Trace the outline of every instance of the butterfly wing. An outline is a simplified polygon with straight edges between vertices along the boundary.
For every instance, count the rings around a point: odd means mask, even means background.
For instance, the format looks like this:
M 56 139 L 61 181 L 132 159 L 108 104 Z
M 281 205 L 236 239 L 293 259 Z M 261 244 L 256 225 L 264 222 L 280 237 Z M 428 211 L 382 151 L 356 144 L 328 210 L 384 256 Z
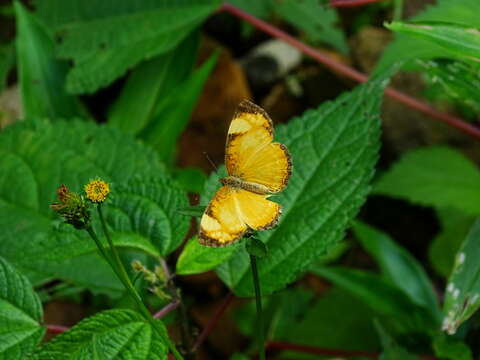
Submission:
M 229 128 L 227 140 L 225 162 L 228 174 L 238 177 L 244 181 L 257 183 L 266 186 L 268 192 L 273 193 L 279 192 L 284 189 L 291 174 L 291 158 L 285 146 L 279 143 L 272 143 L 273 139 L 273 124 L 267 113 L 260 107 L 246 100 L 240 103 Z
M 248 228 L 245 222 L 241 219 L 237 208 L 235 196 L 235 189 L 228 186 L 222 186 L 217 192 L 210 202 L 201 219 L 200 223 L 199 240 L 201 244 L 214 247 L 225 246 L 230 244 L 241 238 Z
M 199 240 L 202 245 L 217 247 L 228 245 L 240 239 L 249 228 L 256 230 L 262 230 L 269 229 L 275 226 L 281 213 L 281 206 L 274 202 L 267 200 L 265 195 L 256 194 L 242 189 L 233 188 L 228 186 L 224 186 L 220 188 L 211 201 L 201 219 L 200 224 Z
M 282 207 L 277 203 L 266 199 L 267 195 L 262 195 L 241 189 L 237 189 L 235 194 L 238 210 L 240 217 L 248 226 L 250 228 L 254 230 L 265 230 L 273 228 L 277 223 L 280 216 Z

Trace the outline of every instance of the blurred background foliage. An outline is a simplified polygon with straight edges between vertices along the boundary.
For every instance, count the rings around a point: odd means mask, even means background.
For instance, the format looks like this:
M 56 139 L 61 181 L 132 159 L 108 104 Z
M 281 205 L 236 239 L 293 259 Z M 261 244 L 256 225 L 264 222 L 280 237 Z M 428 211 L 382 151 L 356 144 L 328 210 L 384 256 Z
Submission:
M 237 296 L 197 354 L 198 359 L 248 359 L 255 355 L 254 327 L 255 317 L 248 257 L 243 244 L 217 249 L 201 247 L 196 240 L 195 210 L 188 205 L 206 205 L 225 170 L 213 171 L 209 159 L 218 165 L 222 164 L 226 130 L 237 103 L 248 97 L 266 109 L 276 123 L 276 138 L 290 148 L 295 166 L 290 187 L 275 199 L 285 207 L 280 227 L 259 235 L 270 249 L 259 265 L 266 306 L 269 359 L 320 359 L 344 358 L 419 359 L 423 357 L 457 360 L 479 359 L 479 317 L 474 314 L 480 304 L 479 224 L 476 220 L 480 214 L 480 146 L 475 139 L 382 96 L 388 77 L 393 86 L 478 126 L 479 115 L 480 3 L 476 0 L 387 0 L 350 8 L 335 8 L 323 0 L 233 0 L 229 3 L 285 31 L 339 63 L 373 75 L 369 83 L 357 86 L 342 73 L 329 71 L 308 57 L 222 10 L 219 0 L 117 0 L 87 1 L 82 0 L 0 1 L 0 304 L 0 358 L 22 359 L 40 343 L 48 323 L 71 325 L 104 309 L 117 309 L 94 316 L 80 326 L 138 321 L 127 309 L 134 308 L 118 282 L 88 239 L 58 221 L 47 205 L 55 200 L 55 189 L 63 182 L 77 192 L 92 177 L 100 176 L 111 183 L 112 197 L 106 207 L 107 222 L 126 265 L 136 258 L 152 269 L 161 259 L 171 268 L 192 328 L 192 340 L 207 325 L 228 292 Z M 145 293 L 152 309 L 160 309 L 172 299 L 152 295 L 144 278 L 136 284 Z M 164 318 L 173 339 L 179 339 L 178 310 Z M 56 344 L 36 351 L 39 358 L 54 353 Z M 73 336 L 76 340 L 60 346 L 94 346 Z

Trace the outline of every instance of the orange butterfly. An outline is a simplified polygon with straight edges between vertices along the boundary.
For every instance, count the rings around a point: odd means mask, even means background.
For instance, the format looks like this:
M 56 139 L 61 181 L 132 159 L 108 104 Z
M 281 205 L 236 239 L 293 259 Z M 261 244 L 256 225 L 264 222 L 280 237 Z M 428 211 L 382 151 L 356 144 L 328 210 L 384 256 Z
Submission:
M 285 145 L 273 142 L 273 125 L 271 119 L 263 109 L 249 101 L 245 100 L 240 103 L 229 127 L 226 145 L 225 163 L 228 176 L 219 180 L 223 185 L 211 200 L 202 217 L 200 223 L 199 239 L 201 244 L 215 247 L 226 246 L 240 239 L 249 228 L 255 230 L 263 230 L 273 228 L 277 223 L 282 209 L 280 205 L 267 199 L 269 194 L 278 193 L 286 187 L 291 175 L 292 164 L 290 155 Z

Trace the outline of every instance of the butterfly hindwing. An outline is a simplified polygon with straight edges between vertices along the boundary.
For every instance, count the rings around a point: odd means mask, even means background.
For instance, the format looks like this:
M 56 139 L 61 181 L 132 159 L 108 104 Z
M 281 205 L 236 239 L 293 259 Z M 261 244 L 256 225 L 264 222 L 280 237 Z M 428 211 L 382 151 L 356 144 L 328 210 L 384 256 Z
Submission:
M 228 245 L 240 239 L 249 227 L 254 230 L 264 230 L 269 229 L 275 226 L 281 213 L 281 205 L 266 199 L 266 195 L 262 195 L 241 189 L 228 186 L 224 186 L 220 188 L 211 201 L 201 219 L 199 236 L 200 241 L 203 245 L 219 247 Z
M 266 195 L 257 194 L 252 192 L 241 189 L 236 189 L 235 196 L 240 217 L 248 226 L 250 228 L 254 230 L 265 230 L 273 228 L 277 223 L 281 213 L 281 206 L 277 203 L 266 199 Z
M 278 143 L 272 143 L 273 139 L 273 127 L 272 122 L 268 115 L 263 109 L 252 103 L 245 100 L 239 106 L 230 125 L 227 140 L 225 162 L 228 174 L 240 178 L 244 181 L 265 185 L 269 192 L 274 193 L 281 191 L 286 186 L 291 173 L 291 163 L 290 156 L 286 147 Z
M 236 201 L 234 197 L 236 190 L 228 186 L 222 186 L 217 192 L 210 202 L 201 219 L 199 236 L 201 244 L 208 246 L 226 246 L 241 238 L 247 229 L 245 222 L 241 219 L 237 209 Z

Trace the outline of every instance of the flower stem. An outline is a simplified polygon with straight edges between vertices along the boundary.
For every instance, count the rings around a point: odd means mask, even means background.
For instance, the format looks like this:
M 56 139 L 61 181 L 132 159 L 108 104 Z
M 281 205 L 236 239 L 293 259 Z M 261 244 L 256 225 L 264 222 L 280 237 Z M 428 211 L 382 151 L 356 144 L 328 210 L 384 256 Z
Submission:
M 110 247 L 110 254 L 108 254 L 91 227 L 87 227 L 87 231 L 95 242 L 100 251 L 112 268 L 130 295 L 136 303 L 139 310 L 142 315 L 152 326 L 162 339 L 177 360 L 183 360 L 183 358 L 173 344 L 165 334 L 163 330 L 152 316 L 149 310 L 148 310 L 141 297 L 135 288 L 126 270 L 114 245 L 107 228 L 106 225 L 101 208 L 101 203 L 97 207 L 99 216 L 103 231 Z
M 265 360 L 265 340 L 264 329 L 263 314 L 261 298 L 260 284 L 259 280 L 257 267 L 256 256 L 250 254 L 250 259 L 252 271 L 256 302 L 257 318 L 258 344 L 259 356 L 260 360 Z

